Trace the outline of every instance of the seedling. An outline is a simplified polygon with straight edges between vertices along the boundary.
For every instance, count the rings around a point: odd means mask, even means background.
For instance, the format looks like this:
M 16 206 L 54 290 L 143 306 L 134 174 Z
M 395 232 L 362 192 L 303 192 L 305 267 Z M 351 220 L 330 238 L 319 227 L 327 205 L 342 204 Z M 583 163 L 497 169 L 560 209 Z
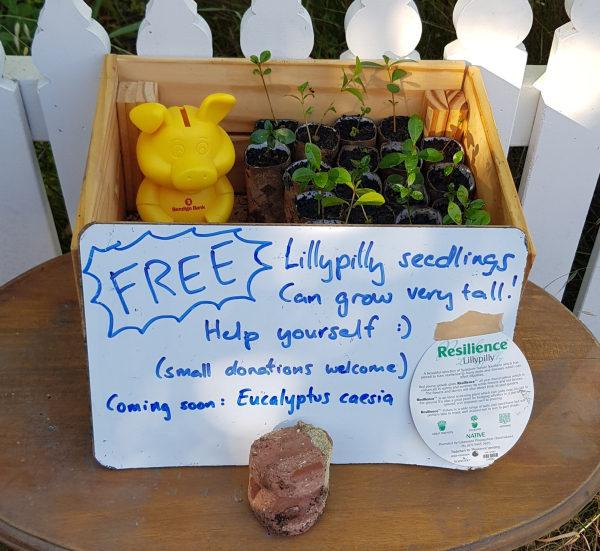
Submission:
M 318 140 L 318 133 L 327 114 L 331 111 L 336 113 L 335 104 L 342 93 L 346 92 L 351 94 L 358 98 L 362 105 L 364 106 L 364 100 L 361 92 L 358 87 L 362 88 L 363 92 L 366 93 L 366 89 L 359 75 L 362 73 L 362 67 L 360 59 L 356 56 L 356 65 L 354 71 L 349 78 L 342 66 L 343 78 L 343 82 L 340 90 L 332 102 L 323 114 L 315 132 L 313 138 L 316 143 Z
M 356 127 L 352 127 L 350 134 L 351 137 L 355 137 L 359 134 L 360 130 L 360 124 L 363 118 L 371 112 L 371 108 L 362 106 L 364 107 L 361 107 L 361 113 L 358 120 L 357 125 Z
M 361 188 L 362 181 L 364 174 L 370 171 L 369 165 L 371 160 L 370 155 L 364 155 L 360 161 L 353 160 L 352 163 L 355 168 L 351 175 L 351 181 L 346 183 L 352 190 L 352 197 L 350 203 L 340 198 L 327 198 L 331 204 L 340 204 L 340 202 L 349 206 L 345 222 L 348 225 L 350 215 L 353 208 L 360 207 L 367 223 L 370 223 L 370 220 L 366 213 L 364 206 L 381 206 L 385 204 L 385 200 L 382 195 L 368 188 L 365 189 Z
M 459 186 L 458 190 L 454 191 L 454 184 L 450 184 L 448 193 L 444 195 L 449 199 L 448 213 L 443 220 L 443 224 L 451 224 L 473 226 L 486 226 L 490 224 L 491 219 L 490 214 L 482 209 L 485 205 L 484 201 L 480 199 L 473 201 L 469 200 L 468 190 L 463 185 Z M 456 201 L 460 202 L 464 208 L 462 212 Z
M 351 177 L 347 170 L 340 168 L 334 168 L 325 173 L 321 169 L 322 156 L 320 149 L 315 145 L 308 142 L 305 146 L 306 159 L 308 160 L 308 166 L 296 170 L 292 175 L 292 179 L 300 184 L 300 191 L 303 192 L 311 181 L 317 190 L 317 194 L 315 198 L 318 202 L 318 214 L 324 218 L 324 208 L 338 203 L 328 204 L 324 199 L 330 199 L 323 194 L 333 190 L 338 183 L 347 183 L 351 182 Z
M 398 60 L 390 63 L 390 58 L 383 54 L 384 65 L 373 62 L 364 62 L 362 67 L 375 68 L 385 68 L 388 75 L 388 79 L 387 90 L 392 94 L 392 99 L 387 101 L 392 105 L 393 117 L 393 131 L 395 134 L 397 130 L 396 117 L 396 94 L 403 92 L 407 112 L 409 112 L 408 104 L 406 94 L 403 89 L 402 80 L 407 76 L 407 72 L 399 68 L 393 68 L 403 63 L 415 63 L 415 60 L 408 59 Z
M 297 87 L 300 94 L 300 97 L 292 94 L 287 94 L 286 97 L 291 97 L 299 101 L 302 107 L 303 118 L 307 132 L 309 143 L 312 143 L 310 132 L 308 124 L 307 116 L 314 113 L 314 107 L 311 106 L 307 108 L 305 104 L 307 99 L 310 97 L 314 98 L 315 96 L 314 91 L 310 87 L 308 81 Z M 305 92 L 308 88 L 308 93 Z
M 272 150 L 275 146 L 277 142 L 287 145 L 293 143 L 295 140 L 295 134 L 290 130 L 284 127 L 276 129 L 274 129 L 273 124 L 268 119 L 264 124 L 264 129 L 258 130 L 252 133 L 249 140 L 251 144 L 260 145 L 266 143 L 268 151 Z
M 272 72 L 272 68 L 267 68 L 263 70 L 263 65 L 268 62 L 271 58 L 271 52 L 267 50 L 262 52 L 259 57 L 255 56 L 254 55 L 250 57 L 251 62 L 257 66 L 257 67 L 253 72 L 254 75 L 260 75 L 271 112 L 272 118 L 275 123 L 276 127 L 278 126 L 271 102 L 269 94 L 264 77 Z
M 462 162 L 463 158 L 463 153 L 462 151 L 458 151 L 458 152 L 454 154 L 452 164 L 445 167 L 444 172 L 445 176 L 448 178 L 452 175 L 457 165 Z
M 404 164 L 407 174 L 406 181 L 398 174 L 391 174 L 387 181 L 392 183 L 392 189 L 401 196 L 396 201 L 402 205 L 406 205 L 409 217 L 409 221 L 412 225 L 410 205 L 410 198 L 418 201 L 423 199 L 423 195 L 420 191 L 412 189 L 413 185 L 424 186 L 424 179 L 418 166 L 421 159 L 430 162 L 438 162 L 443 159 L 443 155 L 432 147 L 419 152 L 416 145 L 423 132 L 423 123 L 418 115 L 414 115 L 409 119 L 408 127 L 410 138 L 403 143 L 403 153 L 391 153 L 385 156 L 380 163 L 380 168 L 393 168 Z

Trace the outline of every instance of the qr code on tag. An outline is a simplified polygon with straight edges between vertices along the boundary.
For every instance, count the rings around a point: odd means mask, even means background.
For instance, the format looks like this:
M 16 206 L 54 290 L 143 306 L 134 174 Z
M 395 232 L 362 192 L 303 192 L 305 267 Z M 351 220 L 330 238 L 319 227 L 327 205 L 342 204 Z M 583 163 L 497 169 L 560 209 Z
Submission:
M 499 423 L 502 424 L 510 423 L 511 419 L 511 414 L 509 413 L 503 413 L 499 414 Z

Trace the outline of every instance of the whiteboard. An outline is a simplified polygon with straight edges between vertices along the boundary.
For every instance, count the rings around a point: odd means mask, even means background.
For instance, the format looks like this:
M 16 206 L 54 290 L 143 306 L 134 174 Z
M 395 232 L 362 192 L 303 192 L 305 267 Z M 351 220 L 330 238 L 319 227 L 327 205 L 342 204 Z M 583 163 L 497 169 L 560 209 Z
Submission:
M 527 257 L 526 236 L 516 228 L 211 225 L 93 224 L 79 238 L 89 366 L 95 458 L 105 467 L 123 468 L 211 465 L 247 465 L 251 442 L 277 427 L 290 426 L 301 420 L 326 429 L 334 440 L 333 463 L 401 463 L 457 468 L 431 451 L 414 428 L 409 406 L 409 387 L 416 365 L 433 342 L 437 323 L 451 321 L 470 311 L 503 315 L 504 333 L 513 337 Z

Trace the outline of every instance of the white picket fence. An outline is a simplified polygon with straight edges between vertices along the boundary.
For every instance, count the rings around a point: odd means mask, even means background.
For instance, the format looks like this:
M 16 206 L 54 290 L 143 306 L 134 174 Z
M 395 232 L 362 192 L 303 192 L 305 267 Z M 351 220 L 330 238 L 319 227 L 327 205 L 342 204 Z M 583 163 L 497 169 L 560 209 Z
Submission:
M 600 0 L 564 0 L 570 22 L 556 30 L 548 67 L 527 66 L 527 53 L 522 43 L 532 28 L 533 14 L 528 0 L 457 0 L 453 20 L 458 39 L 445 47 L 445 59 L 464 60 L 481 67 L 504 150 L 512 146 L 530 146 L 519 194 L 539 256 L 530 279 L 561 299 L 600 171 Z M 32 142 L 50 140 L 71 223 L 75 218 L 89 144 L 103 56 L 111 51 L 107 33 L 91 16 L 91 9 L 81 0 L 45 0 L 30 57 L 6 57 L 0 47 L 0 285 L 35 265 L 61 254 Z M 414 0 L 355 0 L 350 6 L 344 20 L 349 50 L 341 58 L 379 59 L 382 54 L 419 59 L 417 49 L 423 26 Z M 253 0 L 241 23 L 240 44 L 245 56 L 269 49 L 277 59 L 307 58 L 315 42 L 311 19 L 300 0 Z M 212 33 L 192 0 L 150 0 L 138 32 L 137 55 L 196 57 L 212 57 Z M 600 242 L 598 238 L 574 312 L 600 338 Z M 264 33 L 264 28 L 278 28 L 278 33 Z

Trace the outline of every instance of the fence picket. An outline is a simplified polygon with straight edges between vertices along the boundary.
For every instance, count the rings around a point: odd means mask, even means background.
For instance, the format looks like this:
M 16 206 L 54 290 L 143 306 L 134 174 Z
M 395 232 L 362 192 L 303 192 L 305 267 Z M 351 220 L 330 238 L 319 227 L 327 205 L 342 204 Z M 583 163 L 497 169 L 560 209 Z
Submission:
M 453 19 L 458 39 L 445 47 L 444 58 L 450 60 L 463 60 L 480 67 L 504 151 L 508 153 L 519 101 L 519 97 L 527 63 L 527 52 L 522 42 L 530 32 L 533 21 L 533 12 L 528 0 L 459 0 L 454 8 Z
M 39 91 L 40 99 L 71 225 L 74 226 L 85 169 L 104 55 L 110 52 L 110 44 L 107 33 L 91 16 L 91 9 L 81 0 L 46 0 L 38 21 L 38 30 L 32 45 L 32 53 L 35 64 L 46 80 L 40 80 Z
M 341 55 L 341 59 L 352 59 L 356 56 L 362 59 L 380 59 L 384 53 L 393 59 L 408 57 L 419 61 L 420 56 L 415 49 L 422 35 L 422 23 L 417 6 L 413 0 L 355 0 L 348 8 L 345 18 L 346 39 L 349 49 Z
M 302 0 L 252 0 L 252 4 L 242 18 L 240 30 L 240 44 L 244 56 L 259 55 L 262 51 L 269 50 L 273 58 L 282 59 L 307 59 L 310 55 L 314 45 L 314 33 L 311 19 L 309 13 L 302 5 Z
M 150 0 L 147 5 L 145 17 L 139 28 L 136 47 L 138 55 L 147 56 L 195 57 L 213 57 L 212 34 L 209 25 L 197 12 L 197 3 L 193 0 Z
M 597 69 L 600 65 L 600 35 L 596 32 L 600 24 L 600 3 L 596 0 L 568 0 L 566 4 L 571 22 L 557 29 L 546 73 L 543 78 L 541 95 L 520 190 L 524 211 L 539 255 L 530 276 L 532 281 L 544 287 L 558 298 L 562 297 L 600 171 L 600 88 L 597 83 Z M 586 302 L 585 310 L 599 310 L 600 302 L 600 296 L 594 302 L 596 306 Z
M 3 76 L 5 57 L 4 50 L 0 42 L 0 135 L 0 189 L 2 193 L 0 204 L 0 285 L 37 265 L 61 254 L 60 248 L 36 156 L 20 90 L 18 83 Z

